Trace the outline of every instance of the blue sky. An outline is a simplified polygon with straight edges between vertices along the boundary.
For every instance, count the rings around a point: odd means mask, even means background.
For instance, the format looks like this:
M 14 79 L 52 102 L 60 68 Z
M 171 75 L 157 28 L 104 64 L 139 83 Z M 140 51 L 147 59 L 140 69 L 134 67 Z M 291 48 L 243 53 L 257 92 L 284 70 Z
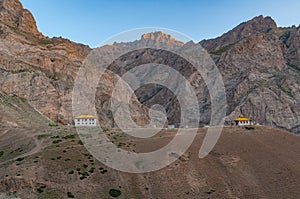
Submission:
M 290 0 L 284 1 L 280 0 L 239 0 L 149 0 L 145 1 L 141 0 L 21 0 L 24 7 L 30 10 L 36 19 L 39 30 L 45 35 L 50 37 L 57 36 L 61 36 L 76 42 L 87 44 L 93 47 L 97 47 L 111 36 L 130 29 L 148 27 L 160 27 L 175 30 L 187 35 L 196 42 L 205 39 L 217 37 L 231 29 L 240 23 L 259 15 L 270 16 L 276 21 L 279 26 L 284 26 L 299 25 L 300 21 L 300 0 Z

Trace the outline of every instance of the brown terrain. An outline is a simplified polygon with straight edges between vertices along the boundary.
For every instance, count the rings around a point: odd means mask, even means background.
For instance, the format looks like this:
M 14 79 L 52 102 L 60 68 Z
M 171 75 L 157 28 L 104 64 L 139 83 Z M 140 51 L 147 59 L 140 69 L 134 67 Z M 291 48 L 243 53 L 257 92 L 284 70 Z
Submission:
M 117 171 L 107 167 L 94 158 L 81 144 L 74 128 L 61 127 L 46 127 L 42 129 L 26 128 L 9 128 L 1 127 L 0 148 L 2 154 L 0 158 L 0 192 L 4 195 L 30 199 L 39 198 L 68 198 L 68 191 L 76 198 L 97 198 L 104 199 L 113 198 L 109 191 L 113 189 L 121 192 L 120 198 L 160 198 L 197 199 L 208 198 L 299 198 L 300 194 L 299 182 L 300 176 L 299 157 L 300 137 L 281 130 L 258 126 L 253 130 L 249 130 L 239 127 L 226 127 L 213 151 L 203 159 L 198 158 L 199 149 L 207 129 L 203 128 L 199 130 L 195 140 L 187 152 L 174 163 L 158 171 L 141 174 L 132 174 Z M 116 130 L 104 130 L 108 137 L 119 147 L 129 151 L 144 152 L 152 151 L 161 147 L 168 143 L 176 133 L 174 130 L 164 130 L 154 137 L 147 139 L 136 139 L 127 136 Z
M 300 98 L 299 94 L 300 54 L 300 36 L 299 27 L 294 26 L 285 28 L 277 27 L 276 23 L 269 17 L 258 16 L 249 21 L 243 23 L 218 38 L 200 41 L 200 43 L 211 55 L 222 74 L 226 89 L 228 106 L 227 112 L 228 120 L 231 120 L 242 113 L 258 123 L 285 129 L 294 133 L 299 133 Z M 84 59 L 92 50 L 87 46 L 75 43 L 63 38 L 49 38 L 44 36 L 38 31 L 34 19 L 28 10 L 24 9 L 18 0 L 0 0 L 0 7 L 0 70 L 0 79 L 1 91 L 10 95 L 14 95 L 27 100 L 31 106 L 53 121 L 65 124 L 72 124 L 72 91 L 76 74 Z M 188 62 L 166 52 L 156 51 L 147 49 L 132 52 L 120 58 L 111 67 L 119 69 L 113 72 L 118 74 L 140 64 L 152 62 L 171 66 L 186 76 L 194 87 L 200 104 L 201 126 L 209 123 L 210 117 L 210 96 L 200 76 L 190 69 Z M 150 106 L 156 103 L 162 104 L 166 109 L 170 124 L 177 124 L 179 120 L 177 97 L 172 96 L 166 88 L 147 86 L 136 91 L 137 98 L 133 100 L 132 113 L 138 123 L 145 124 L 148 120 L 147 111 Z M 107 74 L 98 89 L 96 101 L 98 116 L 101 125 L 109 127 L 115 127 L 108 105 L 116 78 L 111 74 Z M 185 49 L 198 44 L 191 42 L 185 44 L 161 32 L 142 35 L 140 40 L 126 43 L 126 45 L 136 47 L 147 44 L 157 47 L 166 46 L 170 49 L 178 50 Z M 122 49 L 125 43 L 115 44 L 101 48 Z M 168 77 L 171 84 L 173 78 Z M 162 56 L 169 59 L 161 59 Z
M 75 128 L 65 124 L 72 124 L 72 93 L 77 72 L 86 57 L 94 49 L 82 44 L 78 44 L 63 38 L 48 38 L 38 31 L 34 18 L 28 10 L 24 9 L 19 0 L 0 0 L 0 188 L 0 198 L 43 198 L 47 199 L 72 198 L 95 198 L 106 199 L 115 197 L 127 199 L 150 198 L 154 199 L 169 198 L 187 199 L 220 198 L 300 198 L 300 137 L 294 134 L 300 133 L 299 127 L 300 111 L 300 28 L 295 26 L 284 28 L 278 27 L 270 17 L 259 16 L 241 24 L 218 38 L 202 41 L 198 44 L 191 42 L 183 43 L 161 32 L 150 33 L 142 35 L 140 40 L 126 43 L 127 46 L 137 47 L 146 44 L 160 47 L 164 46 L 174 50 L 187 49 L 195 45 L 201 45 L 209 52 L 222 74 L 227 94 L 227 120 L 231 120 L 241 113 L 266 126 L 256 126 L 252 129 L 237 127 L 225 127 L 219 140 L 211 153 L 203 159 L 198 158 L 199 150 L 207 129 L 200 128 L 195 140 L 187 152 L 174 163 L 158 171 L 142 174 L 133 174 L 116 171 L 105 166 L 89 154 L 78 137 Z M 123 55 L 110 66 L 111 71 L 105 74 L 96 94 L 96 105 L 99 121 L 105 134 L 119 147 L 129 151 L 146 152 L 160 148 L 170 141 L 177 130 L 163 130 L 157 135 L 148 139 L 135 139 L 126 135 L 116 128 L 111 112 L 108 106 L 112 90 L 117 80 L 116 74 L 122 74 L 133 67 L 150 62 L 169 65 L 184 74 L 194 87 L 200 104 L 201 126 L 208 125 L 210 118 L 210 101 L 207 89 L 200 75 L 195 72 L 187 61 L 168 52 L 159 50 L 143 49 Z M 143 124 L 148 122 L 148 108 L 155 104 L 160 104 L 166 107 L 169 124 L 177 124 L 180 116 L 178 100 L 166 88 L 150 85 L 137 90 L 132 100 L 131 113 L 136 123 Z M 100 48 L 122 49 L 124 42 Z M 171 77 L 167 77 L 170 83 L 176 83 Z

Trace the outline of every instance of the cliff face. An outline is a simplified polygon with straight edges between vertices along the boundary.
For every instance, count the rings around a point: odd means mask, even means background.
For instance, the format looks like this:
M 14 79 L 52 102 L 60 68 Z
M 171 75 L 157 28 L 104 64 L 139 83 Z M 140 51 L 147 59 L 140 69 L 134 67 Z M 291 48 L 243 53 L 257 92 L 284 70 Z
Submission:
M 261 15 L 259 16 L 254 18 L 246 22 L 242 23 L 233 29 L 219 37 L 215 39 L 205 40 L 201 41 L 200 44 L 209 51 L 218 50 L 222 47 L 232 44 L 244 38 L 252 35 L 256 33 L 267 33 L 277 28 L 277 26 L 273 19 L 269 17 L 264 17 Z
M 299 77 L 299 27 L 283 28 L 278 28 L 273 20 L 268 17 L 263 18 L 260 16 L 238 26 L 222 36 L 218 38 L 210 40 L 204 40 L 200 42 L 212 55 L 223 76 L 226 85 L 227 93 L 227 98 L 229 106 L 228 113 L 228 119 L 232 119 L 242 113 L 250 117 L 255 121 L 264 124 L 287 129 L 293 132 L 299 133 L 299 105 L 300 101 L 299 90 L 300 86 L 298 81 Z
M 17 27 L 22 30 L 36 35 L 38 36 L 42 36 L 40 32 L 38 30 L 36 25 L 35 20 L 32 15 L 28 10 L 24 9 L 22 5 L 19 1 L 20 0 L 1 0 L 0 3 L 0 17 L 2 22 L 13 27 Z
M 190 43 L 185 44 L 161 32 L 150 33 L 142 35 L 140 40 L 133 42 L 125 43 L 129 46 L 136 47 L 151 44 L 158 48 L 166 45 L 170 49 L 186 49 L 196 45 L 202 45 L 211 55 L 223 76 L 227 94 L 228 106 L 227 114 L 229 120 L 241 114 L 247 115 L 257 122 L 286 129 L 293 132 L 299 132 L 300 94 L 299 86 L 300 66 L 300 27 L 279 28 L 273 20 L 269 17 L 258 16 L 249 21 L 243 23 L 216 39 L 204 40 L 197 44 Z M 52 120 L 64 123 L 72 123 L 72 113 L 71 104 L 74 81 L 77 72 L 83 61 L 91 50 L 88 46 L 78 44 L 62 38 L 49 38 L 44 36 L 38 31 L 34 19 L 29 11 L 23 8 L 18 0 L 0 0 L 0 83 L 2 92 L 24 98 L 36 109 Z M 194 87 L 200 104 L 201 124 L 205 125 L 209 122 L 210 114 L 210 101 L 208 92 L 200 74 L 196 73 L 186 61 L 166 51 L 142 49 L 124 55 L 114 62 L 111 67 L 114 73 L 121 74 L 141 64 L 152 63 L 164 64 L 172 67 L 184 74 Z M 166 107 L 169 123 L 174 124 L 179 122 L 180 117 L 178 100 L 169 90 L 160 86 L 149 85 L 141 88 L 136 91 L 131 112 L 137 122 L 141 124 L 147 123 L 148 117 L 148 108 L 157 103 Z M 115 126 L 109 107 L 109 102 L 113 88 L 118 78 L 111 74 L 105 74 L 103 83 L 97 86 L 96 105 L 100 122 L 105 126 Z M 175 85 L 178 83 L 162 71 L 161 75 Z M 121 49 L 124 43 L 101 47 L 104 48 L 117 48 Z
M 0 0 L 0 53 L 1 57 L 0 62 L 0 80 L 1 90 L 7 94 L 16 95 L 27 100 L 33 107 L 51 119 L 64 123 L 68 123 L 72 121 L 71 103 L 71 95 L 73 82 L 78 68 L 85 57 L 90 51 L 89 47 L 81 44 L 77 44 L 65 39 L 59 38 L 48 38 L 39 33 L 34 19 L 29 11 L 24 9 L 19 1 L 15 0 Z

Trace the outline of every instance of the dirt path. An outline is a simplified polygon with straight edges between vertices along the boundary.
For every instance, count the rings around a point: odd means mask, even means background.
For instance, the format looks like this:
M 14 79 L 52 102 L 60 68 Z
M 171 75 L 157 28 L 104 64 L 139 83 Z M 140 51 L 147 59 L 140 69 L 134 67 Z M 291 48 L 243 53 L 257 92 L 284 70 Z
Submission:
M 4 131 L 0 134 L 0 138 L 1 137 L 8 133 L 9 129 L 8 129 Z
M 25 153 L 13 158 L 0 163 L 0 165 L 2 165 L 12 161 L 14 161 L 19 158 L 23 158 L 29 156 L 30 156 L 39 152 L 47 146 L 43 145 L 43 140 L 38 140 L 36 136 L 41 134 L 39 133 L 32 133 L 30 134 L 26 132 L 22 132 L 24 135 L 30 138 L 32 138 L 35 143 L 35 147 L 33 148 L 29 151 Z M 9 129 L 5 131 L 0 135 L 0 137 L 8 133 Z

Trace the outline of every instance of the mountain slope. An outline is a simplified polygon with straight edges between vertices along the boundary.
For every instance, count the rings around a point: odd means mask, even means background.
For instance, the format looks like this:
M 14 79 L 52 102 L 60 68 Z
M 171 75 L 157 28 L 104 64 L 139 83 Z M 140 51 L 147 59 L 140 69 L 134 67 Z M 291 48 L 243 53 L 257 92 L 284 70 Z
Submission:
M 38 32 L 34 19 L 28 10 L 24 9 L 18 0 L 0 0 L 0 53 L 1 57 L 0 62 L 0 80 L 1 90 L 8 94 L 15 95 L 27 99 L 30 104 L 50 119 L 63 123 L 72 123 L 71 102 L 71 96 L 73 81 L 76 76 L 76 72 L 82 61 L 91 49 L 87 46 L 81 44 L 77 44 L 65 39 L 59 38 L 47 38 Z
M 204 159 L 198 159 L 199 149 L 207 128 L 200 129 L 192 145 L 187 152 L 174 163 L 158 171 L 142 174 L 133 174 L 116 171 L 99 162 L 87 152 L 83 146 L 78 144 L 78 137 L 73 135 L 72 129 L 62 129 L 52 133 L 51 137 L 42 138 L 43 143 L 48 143 L 47 147 L 18 161 L 14 160 L 0 165 L 0 193 L 6 194 L 10 193 L 24 199 L 47 198 L 67 198 L 68 191 L 76 198 L 111 198 L 110 193 L 111 188 L 122 192 L 118 198 L 161 198 L 188 199 L 211 198 L 283 198 L 298 199 L 300 194 L 299 181 L 300 177 L 299 158 L 299 141 L 300 137 L 281 130 L 257 126 L 255 130 L 247 130 L 243 128 L 234 127 L 232 128 L 225 128 L 217 144 L 211 153 Z M 171 130 L 166 130 L 148 139 L 135 139 L 115 131 L 108 131 L 107 135 L 117 143 L 125 143 L 120 147 L 126 150 L 140 152 L 152 151 L 165 145 L 175 136 L 176 132 Z M 4 153 L 17 150 L 17 145 L 5 149 Z M 57 144 L 57 140 L 62 140 Z M 5 137 L 0 138 L 4 141 Z M 0 147 L 0 151 L 4 149 Z
M 283 128 L 295 133 L 299 133 L 300 105 L 299 86 L 300 62 L 300 27 L 279 28 L 270 17 L 258 16 L 240 25 L 216 39 L 204 40 L 197 44 L 189 43 L 185 44 L 162 32 L 150 33 L 142 35 L 140 40 L 126 43 L 117 43 L 101 48 L 120 48 L 124 45 L 138 47 L 144 44 L 153 44 L 157 47 L 164 46 L 174 49 L 181 49 L 188 48 L 194 45 L 201 45 L 210 52 L 223 77 L 227 93 L 228 109 L 227 113 L 229 121 L 242 113 L 258 123 Z M 83 61 L 92 49 L 82 44 L 77 44 L 63 38 L 47 38 L 40 33 L 36 27 L 34 19 L 28 10 L 24 9 L 18 0 L 0 0 L 0 7 L 0 83 L 2 92 L 26 99 L 30 105 L 50 119 L 64 124 L 72 123 L 72 116 L 71 97 L 76 74 Z M 122 74 L 136 66 L 150 62 L 168 65 L 185 75 L 194 87 L 200 104 L 201 125 L 209 124 L 211 107 L 209 93 L 200 75 L 196 73 L 186 61 L 166 52 L 147 49 L 140 49 L 139 51 L 131 52 L 115 61 L 111 66 L 112 72 L 105 75 L 103 84 L 98 85 L 96 104 L 100 123 L 104 126 L 115 126 L 109 106 L 112 91 L 117 78 L 113 73 Z M 135 116 L 135 121 L 141 124 L 148 123 L 148 109 L 154 104 L 160 104 L 165 106 L 170 124 L 178 124 L 180 116 L 178 102 L 175 96 L 166 89 L 156 85 L 149 85 L 136 91 L 131 113 Z M 175 79 L 172 84 L 176 84 Z

